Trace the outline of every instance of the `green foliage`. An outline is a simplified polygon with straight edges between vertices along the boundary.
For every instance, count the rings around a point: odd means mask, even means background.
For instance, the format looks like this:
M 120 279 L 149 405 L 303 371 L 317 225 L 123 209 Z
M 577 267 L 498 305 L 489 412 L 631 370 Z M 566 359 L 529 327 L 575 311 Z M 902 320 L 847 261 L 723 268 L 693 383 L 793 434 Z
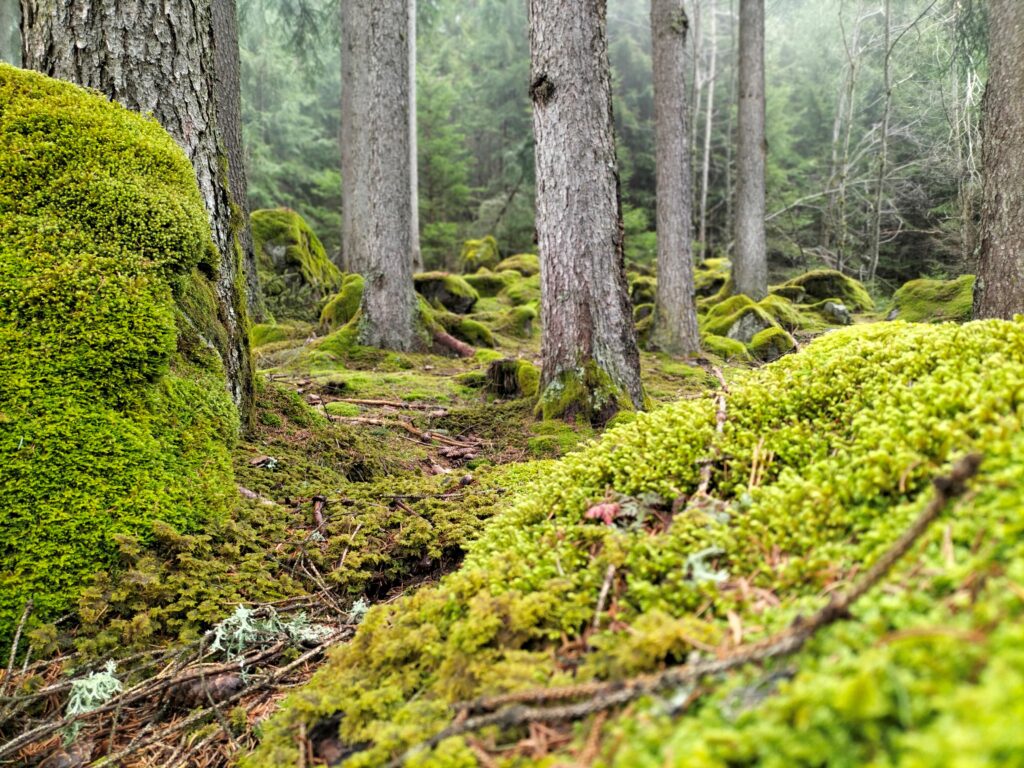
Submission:
M 229 452 L 238 430 L 238 417 L 228 397 L 218 355 L 209 353 L 225 338 L 217 317 L 212 284 L 196 267 L 209 273 L 217 262 L 205 211 L 190 163 L 174 141 L 154 122 L 81 88 L 0 65 L 0 519 L 0 637 L 9 635 L 29 595 L 35 600 L 34 616 L 44 621 L 71 609 L 84 582 L 99 570 L 116 564 L 118 536 L 135 535 L 146 541 L 156 520 L 187 532 L 223 515 L 234 491 Z
M 910 281 L 897 290 L 893 297 L 893 308 L 897 318 L 910 322 L 965 322 L 971 318 L 975 275 L 963 275 L 953 280 L 918 279 Z
M 259 277 L 268 310 L 278 319 L 299 319 L 312 321 L 317 319 L 323 299 L 342 288 L 342 274 L 328 257 L 321 242 L 302 217 L 291 209 L 256 210 L 250 216 Z
M 481 268 L 495 269 L 501 259 L 496 239 L 490 234 L 481 239 L 466 240 L 463 244 L 459 261 L 461 271 L 465 273 L 472 273 Z
M 265 768 L 296 763 L 295 729 L 334 720 L 342 743 L 355 748 L 345 768 L 379 765 L 449 723 L 454 701 L 591 679 L 617 679 L 683 660 L 698 648 L 722 648 L 738 625 L 748 643 L 780 630 L 878 557 L 905 530 L 930 495 L 930 479 L 967 450 L 981 450 L 986 457 L 972 496 L 956 506 L 886 583 L 856 604 L 851 620 L 830 626 L 782 667 L 742 670 L 706 682 L 712 690 L 680 717 L 671 717 L 659 701 L 641 701 L 630 717 L 606 725 L 603 765 L 819 765 L 834 758 L 857 764 L 946 764 L 951 748 L 984 764 L 1002 764 L 1020 751 L 1017 702 L 1023 681 L 1020 582 L 1024 577 L 1024 521 L 1019 490 L 1024 482 L 1024 435 L 1019 392 L 1024 391 L 1024 328 L 1011 322 L 987 321 L 964 326 L 883 324 L 839 329 L 769 366 L 732 378 L 725 429 L 716 431 L 717 397 L 685 400 L 642 415 L 546 470 L 520 501 L 494 520 L 471 547 L 460 571 L 393 604 L 371 608 L 356 635 L 266 727 L 262 747 L 243 764 Z M 463 738 L 453 738 L 415 763 L 448 766 L 480 764 Z M 616 565 L 614 623 L 593 616 L 609 565 Z M 586 514 L 597 503 L 614 504 L 608 524 Z M 709 457 L 711 497 L 694 496 Z M 586 650 L 565 658 L 574 642 Z

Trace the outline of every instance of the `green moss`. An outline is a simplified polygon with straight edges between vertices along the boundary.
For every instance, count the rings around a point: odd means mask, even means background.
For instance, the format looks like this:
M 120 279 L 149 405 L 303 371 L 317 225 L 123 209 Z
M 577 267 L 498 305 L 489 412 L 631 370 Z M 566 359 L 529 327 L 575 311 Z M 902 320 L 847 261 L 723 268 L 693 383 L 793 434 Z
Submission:
M 524 253 L 514 255 L 507 258 L 500 262 L 496 267 L 496 271 L 512 270 L 525 277 L 536 275 L 540 273 L 540 261 L 539 256 L 535 254 Z
M 776 327 L 776 321 L 767 311 L 743 294 L 730 297 L 712 307 L 701 322 L 701 330 L 706 334 L 725 337 L 747 343 L 759 332 L 772 327 Z
M 796 345 L 792 337 L 783 328 L 773 327 L 760 332 L 754 336 L 750 344 L 750 350 L 754 357 L 763 362 L 770 362 L 795 349 Z
M 474 274 L 462 276 L 466 283 L 474 289 L 480 297 L 489 298 L 497 296 L 508 286 L 518 280 L 521 276 L 519 272 L 511 271 L 493 272 L 487 268 L 482 268 Z
M 780 286 L 772 287 L 771 292 L 797 303 L 811 303 L 826 299 L 840 299 L 851 311 L 866 311 L 872 309 L 875 303 L 860 282 L 835 270 L 818 269 L 793 278 Z
M 381 765 L 452 721 L 452 702 L 552 685 L 623 677 L 677 663 L 698 649 L 727 649 L 738 626 L 746 644 L 764 638 L 814 610 L 877 559 L 918 515 L 931 494 L 931 479 L 965 451 L 982 450 L 986 460 L 969 496 L 951 509 L 889 578 L 857 603 L 849 619 L 832 625 L 790 659 L 707 679 L 702 697 L 680 715 L 669 716 L 662 701 L 639 701 L 625 717 L 606 722 L 600 751 L 603 765 L 820 765 L 838 755 L 852 764 L 943 765 L 951 754 L 968 755 L 980 765 L 999 765 L 1018 753 L 1024 606 L 1018 595 L 1024 575 L 1024 400 L 1024 326 L 988 320 L 963 326 L 880 324 L 835 330 L 793 355 L 730 380 L 725 430 L 715 429 L 719 403 L 713 393 L 643 414 L 554 465 L 472 544 L 460 571 L 395 603 L 371 609 L 356 634 L 265 728 L 263 746 L 243 764 L 264 768 L 296 764 L 296 731 L 332 721 L 343 744 L 356 745 L 344 768 Z M 414 760 L 421 765 L 479 765 L 464 739 L 456 738 Z M 583 723 L 577 741 L 533 764 L 569 762 L 592 729 Z M 617 568 L 608 614 L 593 615 L 611 565 Z M 615 504 L 612 525 L 586 517 L 596 503 Z M 710 458 L 709 497 L 696 494 Z M 517 734 L 490 733 L 496 744 L 513 742 Z
M 313 326 L 307 323 L 295 322 L 282 324 L 272 323 L 252 324 L 249 332 L 251 347 L 256 348 L 273 343 L 308 338 L 313 330 Z
M 319 239 L 301 216 L 291 209 L 281 208 L 255 211 L 250 216 L 259 277 L 268 310 L 278 319 L 286 318 L 313 321 L 317 319 L 323 300 L 342 288 L 342 274 L 328 257 Z
M 706 260 L 694 270 L 695 293 L 697 297 L 709 297 L 717 294 L 724 289 L 731 278 L 731 263 L 725 258 L 712 258 Z
M 459 314 L 465 314 L 471 311 L 479 298 L 479 294 L 462 276 L 454 275 L 444 272 L 431 272 L 414 275 L 415 290 L 421 295 L 433 306 L 439 305 L 449 311 Z
M 742 342 L 729 338 L 712 334 L 701 334 L 701 344 L 703 349 L 727 362 L 732 361 L 746 362 L 751 360 L 751 356 L 746 346 Z
M 657 280 L 653 277 L 639 275 L 633 277 L 630 282 L 630 297 L 634 306 L 655 303 L 657 291 Z
M 520 392 L 522 396 L 531 399 L 536 398 L 539 392 L 539 388 L 541 373 L 540 368 L 525 360 L 519 360 L 516 373 Z
M 337 328 L 347 323 L 354 318 L 360 309 L 365 282 L 363 277 L 358 274 L 353 273 L 345 275 L 342 283 L 341 290 L 326 303 L 319 317 L 320 323 L 331 328 Z
M 514 306 L 523 306 L 529 304 L 539 304 L 540 300 L 540 275 L 535 275 L 527 278 L 523 278 L 512 283 L 505 288 L 499 295 Z
M 770 294 L 758 302 L 758 306 L 768 314 L 779 326 L 788 331 L 793 331 L 809 329 L 819 324 L 815 319 L 808 315 L 802 310 L 787 299 L 778 295 Z
M 953 280 L 918 279 L 907 282 L 893 295 L 893 312 L 890 316 L 910 322 L 965 322 L 971 319 L 975 279 L 975 275 L 963 275 Z
M 500 255 L 496 239 L 490 234 L 481 239 L 472 239 L 464 242 L 460 255 L 460 265 L 463 273 L 472 273 L 483 267 L 493 270 L 498 264 L 500 260 Z
M 187 533 L 223 516 L 234 488 L 228 451 L 238 432 L 238 418 L 227 394 L 218 350 L 227 337 L 218 319 L 210 275 L 218 261 L 210 236 L 208 220 L 190 163 L 175 142 L 153 121 L 69 84 L 0 64 L 0 444 L 0 638 L 9 635 L 29 596 L 35 601 L 34 619 L 44 620 L 72 610 L 83 584 L 98 570 L 117 566 L 119 536 L 151 541 L 155 521 Z
M 555 419 L 574 421 L 578 417 L 588 423 L 601 426 L 621 410 L 633 410 L 633 404 L 630 398 L 595 361 L 591 360 L 580 368 L 561 372 L 544 387 L 535 410 L 536 415 L 546 420 Z
M 522 339 L 530 339 L 534 334 L 534 324 L 538 316 L 536 308 L 531 304 L 511 308 L 507 313 L 504 320 L 500 325 L 500 329 L 512 336 Z
M 470 318 L 460 318 L 459 322 L 454 326 L 453 335 L 469 344 L 473 346 L 494 347 L 495 343 L 494 337 L 490 330 L 483 324 Z

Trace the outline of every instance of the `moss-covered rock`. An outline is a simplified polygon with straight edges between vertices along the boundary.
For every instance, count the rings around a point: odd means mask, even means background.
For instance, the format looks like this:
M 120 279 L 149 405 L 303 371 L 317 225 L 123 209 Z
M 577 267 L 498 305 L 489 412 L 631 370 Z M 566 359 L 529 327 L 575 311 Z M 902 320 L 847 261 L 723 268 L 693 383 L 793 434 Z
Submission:
M 706 333 L 701 335 L 701 345 L 704 350 L 726 362 L 748 362 L 753 359 L 744 342 L 722 336 Z
M 864 311 L 871 310 L 875 304 L 862 284 L 858 281 L 836 270 L 818 269 L 793 278 L 782 285 L 773 287 L 771 292 L 800 304 L 808 304 L 827 299 L 838 299 L 853 311 Z
M 85 580 L 118 562 L 118 537 L 129 535 L 150 542 L 155 522 L 187 533 L 222 515 L 235 492 L 229 454 L 239 426 L 217 350 L 226 333 L 220 323 L 211 279 L 219 261 L 211 239 L 208 220 L 191 165 L 179 147 L 156 122 L 72 85 L 0 64 L 0 639 L 10 634 L 29 597 L 34 600 L 34 618 L 45 620 L 71 610 Z
M 340 291 L 331 298 L 324 306 L 319 318 L 320 323 L 330 328 L 338 328 L 353 319 L 360 310 L 365 282 L 362 276 L 353 272 L 344 276 Z
M 505 315 L 505 320 L 500 327 L 502 331 L 516 338 L 525 339 L 531 338 L 534 333 L 534 325 L 539 314 L 533 303 L 522 306 L 511 307 Z
M 775 319 L 759 305 L 743 294 L 737 294 L 713 306 L 702 320 L 701 328 L 704 333 L 725 337 L 749 344 L 756 334 L 769 328 L 778 326 Z
M 633 315 L 634 321 L 638 322 L 654 314 L 655 306 L 653 303 L 644 303 L 646 304 L 635 305 L 633 311 Z
M 918 279 L 907 282 L 893 295 L 893 306 L 888 319 L 899 319 L 911 322 L 965 322 L 971 319 L 975 279 L 975 275 L 963 275 L 953 280 Z
M 535 275 L 530 277 L 520 279 L 509 285 L 503 290 L 499 296 L 515 306 L 521 306 L 533 303 L 538 304 L 540 300 L 540 275 Z
M 481 297 L 488 298 L 494 297 L 501 293 L 506 287 L 519 280 L 521 276 L 519 272 L 510 270 L 495 272 L 485 268 L 481 268 L 475 274 L 463 276 L 465 280 Z
M 657 278 L 640 275 L 634 275 L 630 281 L 630 297 L 634 306 L 638 306 L 644 304 L 652 304 L 656 302 L 657 286 Z
M 1000 765 L 1019 752 L 1019 698 L 1024 682 L 1021 582 L 1024 578 L 1024 424 L 1024 326 L 988 320 L 963 326 L 879 324 L 836 330 L 797 353 L 729 381 L 725 429 L 716 429 L 720 401 L 715 393 L 645 413 L 548 469 L 519 503 L 493 520 L 456 573 L 405 598 L 370 610 L 352 642 L 338 649 L 309 685 L 292 695 L 264 731 L 264 743 L 245 766 L 292 766 L 299 760 L 297 731 L 324 727 L 350 751 L 344 768 L 381 766 L 452 722 L 455 701 L 593 680 L 616 680 L 679 663 L 697 651 L 716 657 L 784 630 L 864 572 L 908 528 L 932 495 L 931 480 L 965 451 L 980 450 L 985 458 L 969 498 L 944 510 L 944 518 L 846 618 L 819 632 L 798 654 L 703 680 L 700 696 L 681 711 L 660 698 L 641 700 L 599 730 L 583 723 L 570 743 L 537 762 L 523 755 L 517 765 L 570 763 L 592 732 L 601 734 L 602 765 L 820 765 L 839 755 L 851 764 L 946 765 L 951 754 L 969 755 L 973 765 Z M 413 757 L 415 765 L 482 766 L 478 745 L 457 736 Z M 507 744 L 517 736 L 490 730 L 485 744 Z
M 513 255 L 500 262 L 496 267 L 496 271 L 513 270 L 526 278 L 540 273 L 540 260 L 538 255 L 527 253 Z
M 771 362 L 792 351 L 796 348 L 795 340 L 783 328 L 773 327 L 764 330 L 755 335 L 750 344 L 750 350 L 754 357 L 763 362 Z
M 278 319 L 316 320 L 324 300 L 342 288 L 342 274 L 328 257 L 322 244 L 305 220 L 295 211 L 285 208 L 254 211 L 250 216 L 259 277 L 268 310 Z
M 298 322 L 289 323 L 263 323 L 250 326 L 250 344 L 254 349 L 263 346 L 280 342 L 308 338 L 313 332 L 313 324 Z
M 497 241 L 492 235 L 488 235 L 483 238 L 466 240 L 461 249 L 459 264 L 463 273 L 473 273 L 483 267 L 494 271 L 501 259 Z
M 849 325 L 853 324 L 853 317 L 850 311 L 843 302 L 837 299 L 827 299 L 811 305 L 807 308 L 819 315 L 827 324 L 836 326 Z
M 816 325 L 812 316 L 807 315 L 804 310 L 794 304 L 783 296 L 769 294 L 757 304 L 763 310 L 780 326 L 789 331 L 794 331 L 807 329 Z
M 479 298 L 477 291 L 461 276 L 443 272 L 430 272 L 414 275 L 415 290 L 421 295 L 433 306 L 440 306 L 449 311 L 459 314 L 465 314 L 471 311 Z
M 695 295 L 700 298 L 714 296 L 724 289 L 731 278 L 731 262 L 723 258 L 712 258 L 706 260 L 695 268 L 694 273 Z

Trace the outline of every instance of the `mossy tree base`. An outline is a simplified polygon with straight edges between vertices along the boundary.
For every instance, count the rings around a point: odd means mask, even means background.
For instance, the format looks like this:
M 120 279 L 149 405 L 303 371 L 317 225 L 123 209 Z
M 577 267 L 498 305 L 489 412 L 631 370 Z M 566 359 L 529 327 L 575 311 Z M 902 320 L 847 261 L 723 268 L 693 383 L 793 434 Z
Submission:
M 580 368 L 562 372 L 544 386 L 534 413 L 545 420 L 560 419 L 572 422 L 580 418 L 594 426 L 603 426 L 620 412 L 635 410 L 629 394 L 624 388 L 616 385 L 608 374 L 594 361 L 589 361 Z

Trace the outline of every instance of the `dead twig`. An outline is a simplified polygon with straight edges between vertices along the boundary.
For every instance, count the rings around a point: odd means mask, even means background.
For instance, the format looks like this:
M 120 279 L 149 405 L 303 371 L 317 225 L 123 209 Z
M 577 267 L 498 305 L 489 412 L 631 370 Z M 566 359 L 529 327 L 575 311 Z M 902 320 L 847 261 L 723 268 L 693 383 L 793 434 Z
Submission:
M 26 602 L 13 639 L 8 664 L 5 673 L 3 684 L 0 688 L 0 696 L 4 695 L 11 680 L 13 673 L 19 645 L 22 633 L 25 625 L 33 609 L 34 602 L 30 597 Z
M 465 443 L 434 432 L 421 430 L 409 423 L 401 420 L 392 421 L 370 417 L 345 417 L 340 420 L 346 423 L 367 425 L 402 429 L 423 441 L 428 442 L 432 441 L 461 448 L 473 448 L 471 444 Z
M 378 399 L 345 398 L 338 398 L 337 401 L 352 404 L 373 407 L 389 407 L 398 409 L 413 410 L 436 411 L 444 410 L 442 406 L 433 404 L 425 403 L 384 400 Z

